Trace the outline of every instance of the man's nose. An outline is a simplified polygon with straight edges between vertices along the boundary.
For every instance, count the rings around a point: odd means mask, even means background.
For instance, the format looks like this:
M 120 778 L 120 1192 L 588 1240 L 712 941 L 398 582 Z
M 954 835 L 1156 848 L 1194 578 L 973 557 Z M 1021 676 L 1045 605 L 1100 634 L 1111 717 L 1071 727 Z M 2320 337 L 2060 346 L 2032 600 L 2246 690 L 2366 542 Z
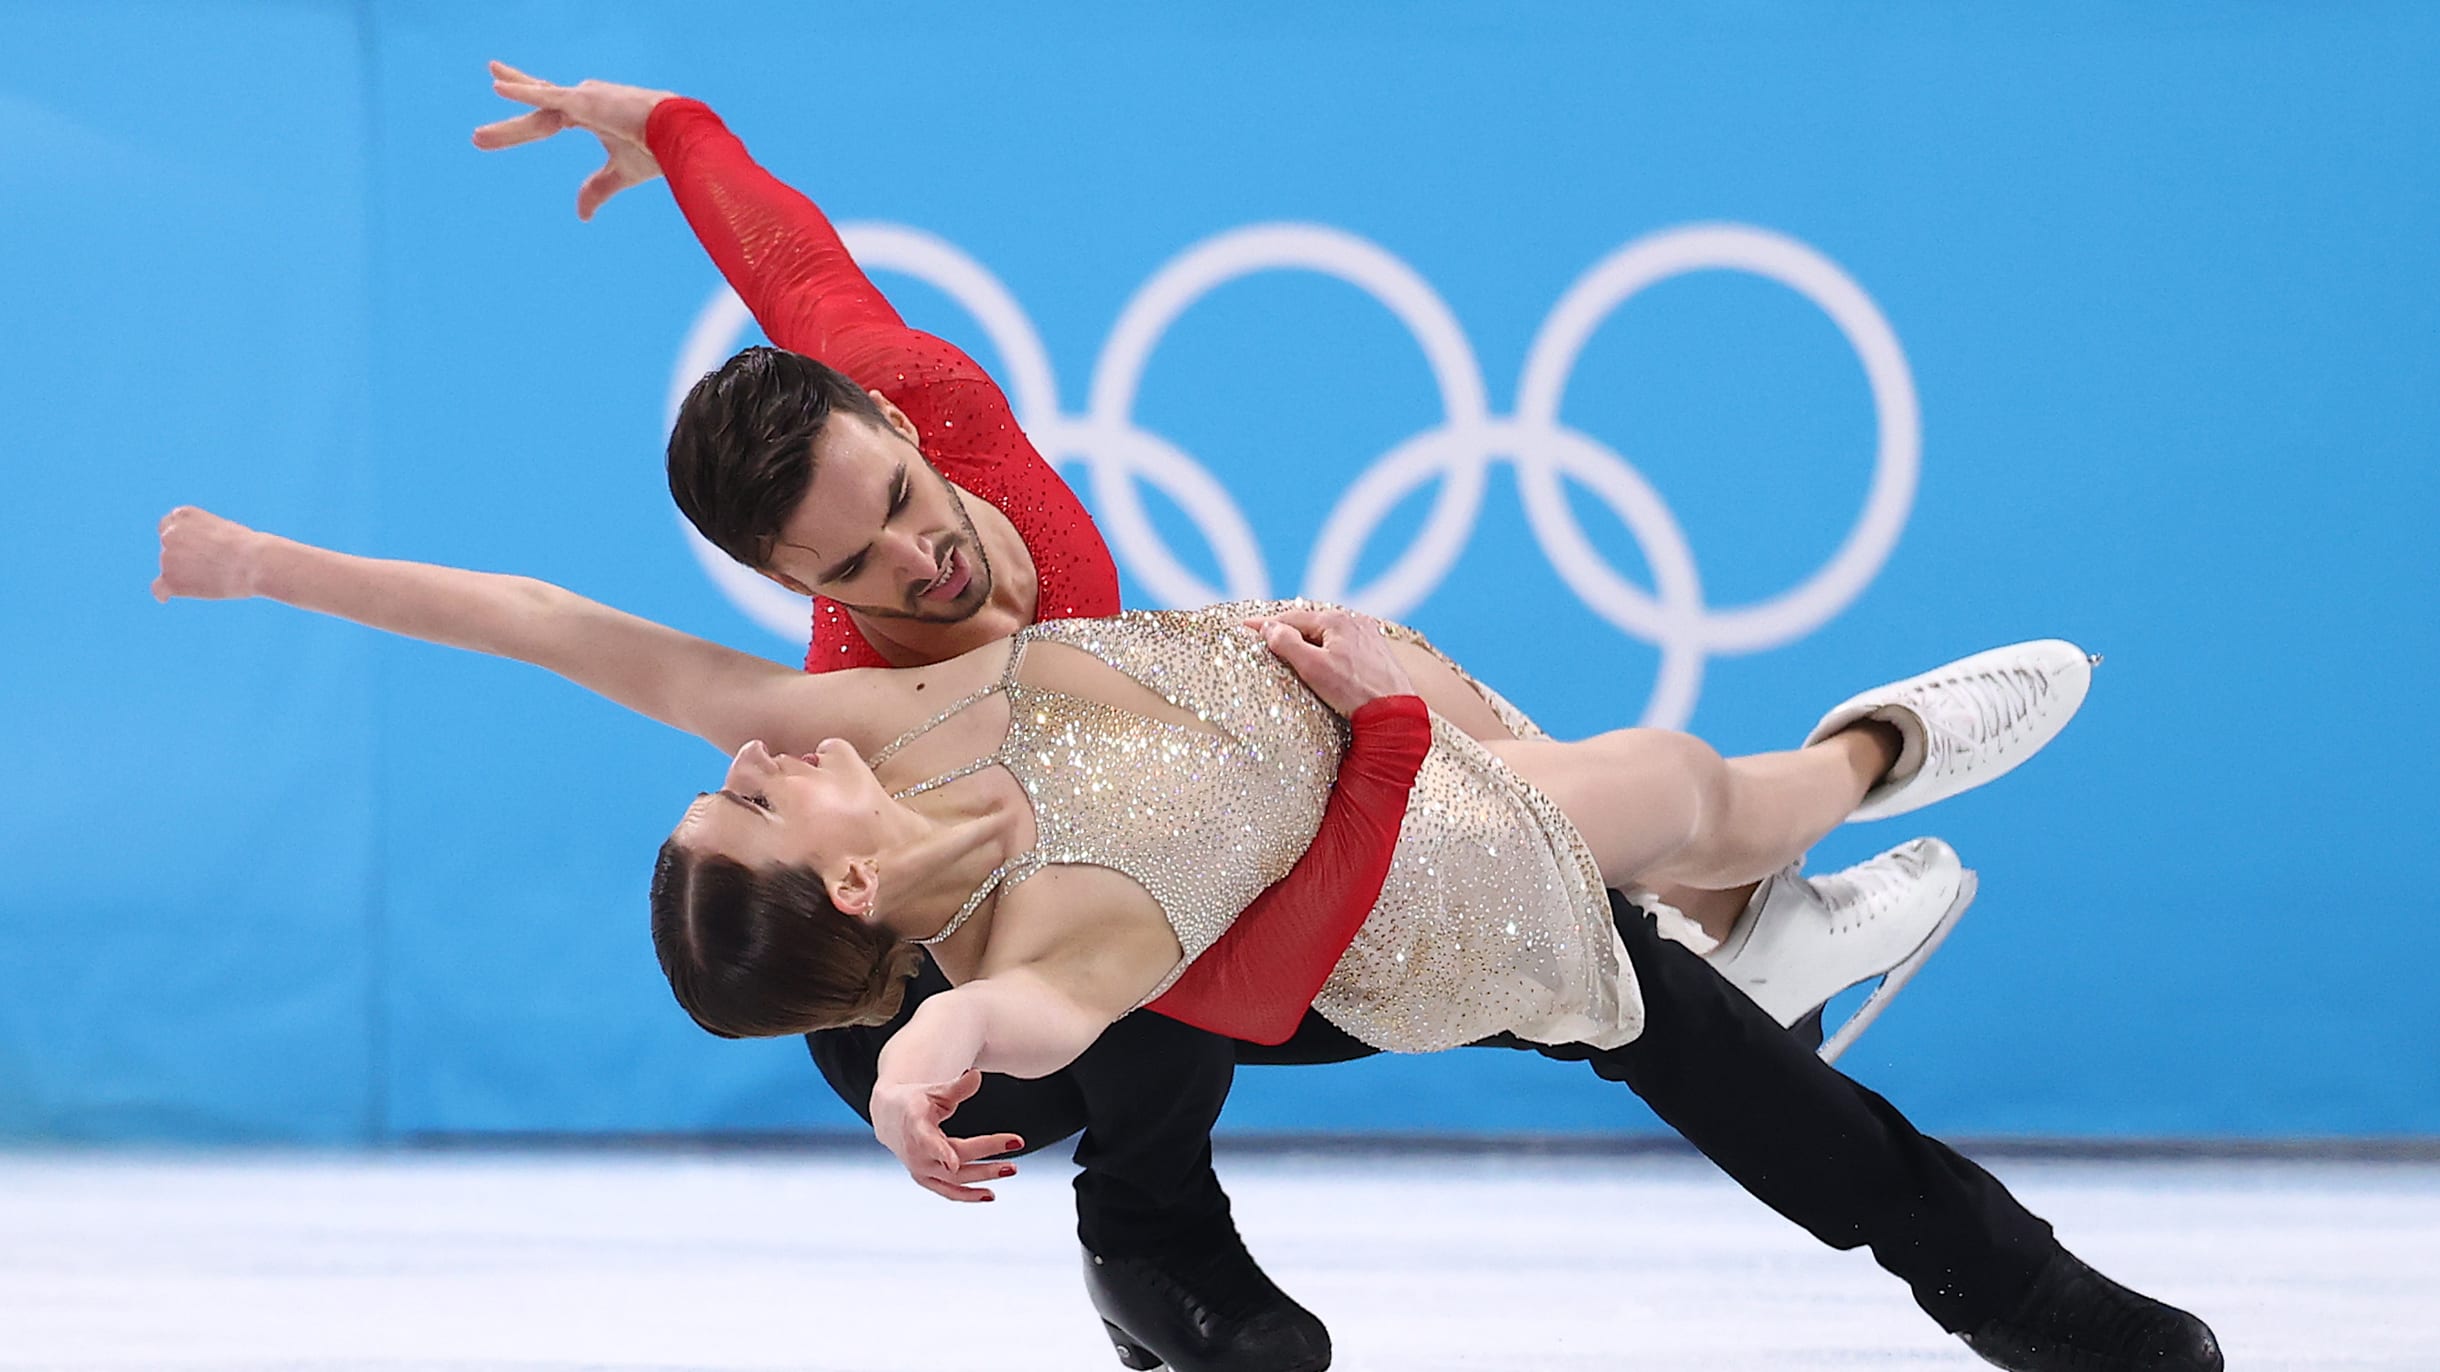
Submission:
M 898 559 L 904 575 L 917 584 L 928 583 L 938 575 L 938 543 L 932 535 L 909 533 L 898 541 Z

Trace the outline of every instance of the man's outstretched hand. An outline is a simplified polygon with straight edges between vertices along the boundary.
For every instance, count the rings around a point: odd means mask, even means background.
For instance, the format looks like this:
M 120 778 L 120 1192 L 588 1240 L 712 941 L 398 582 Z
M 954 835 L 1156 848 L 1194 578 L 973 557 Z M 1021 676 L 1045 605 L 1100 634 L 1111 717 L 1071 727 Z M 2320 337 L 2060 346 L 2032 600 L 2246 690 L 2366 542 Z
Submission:
M 258 550 L 266 535 L 195 507 L 179 507 L 159 521 L 160 571 L 150 588 L 155 598 L 164 602 L 173 597 L 208 599 L 243 598 L 257 594 Z
M 1345 716 L 1378 698 L 1416 693 L 1412 679 L 1392 651 L 1376 619 L 1335 607 L 1314 606 L 1287 609 L 1247 624 L 1261 633 L 1272 652 L 1286 662 L 1324 702 Z
M 496 61 L 489 64 L 494 90 L 503 97 L 535 107 L 531 112 L 479 127 L 472 136 L 477 148 L 498 150 L 544 139 L 573 127 L 595 134 L 606 152 L 606 163 L 587 178 L 578 191 L 577 210 L 580 219 L 588 220 L 612 195 L 661 176 L 660 169 L 645 141 L 645 126 L 654 106 L 675 94 L 588 79 L 572 87 L 556 85 Z
M 1014 1134 L 950 1139 L 941 1128 L 950 1115 L 981 1087 L 982 1073 L 971 1069 L 952 1081 L 922 1085 L 879 1085 L 870 1099 L 870 1117 L 877 1137 L 899 1158 L 918 1185 L 951 1200 L 972 1202 L 993 1200 L 993 1192 L 974 1183 L 1008 1177 L 1017 1170 L 1012 1163 L 991 1160 L 995 1155 L 1015 1152 L 1024 1145 Z

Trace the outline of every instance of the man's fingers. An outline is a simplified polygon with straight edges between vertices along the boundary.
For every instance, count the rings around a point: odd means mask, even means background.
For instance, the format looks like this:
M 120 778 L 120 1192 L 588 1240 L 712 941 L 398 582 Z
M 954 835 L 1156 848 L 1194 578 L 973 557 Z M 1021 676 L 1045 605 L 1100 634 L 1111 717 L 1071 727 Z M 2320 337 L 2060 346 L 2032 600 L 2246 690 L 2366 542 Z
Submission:
M 1323 650 L 1305 641 L 1305 636 L 1296 631 L 1296 625 L 1272 625 L 1261 631 L 1261 642 L 1266 642 L 1274 653 L 1288 660 L 1288 666 L 1309 662 Z
M 172 597 L 166 578 L 157 576 L 152 582 L 150 588 L 152 596 L 159 602 L 164 603 Z
M 541 82 L 494 79 L 493 86 L 495 93 L 508 99 L 542 108 L 568 108 L 573 93 L 564 88 Z
M 544 83 L 496 78 L 492 83 L 495 93 L 507 98 L 528 104 L 541 105 L 552 98 L 557 89 Z
M 588 221 L 603 203 L 625 188 L 626 183 L 613 158 L 590 176 L 580 187 L 577 199 L 577 210 L 580 220 Z
M 535 77 L 497 59 L 488 62 L 489 71 L 495 79 L 506 79 L 529 84 L 551 84 L 541 78 Z
M 1289 625 L 1309 639 L 1318 639 L 1329 623 L 1329 616 L 1340 613 L 1313 607 L 1286 607 L 1269 616 L 1273 622 Z
M 1300 669 L 1329 659 L 1327 653 L 1307 639 L 1296 627 L 1278 622 L 1265 630 L 1265 641 L 1270 650 L 1294 668 Z
M 475 145 L 486 150 L 498 150 L 546 138 L 563 131 L 571 125 L 564 112 L 548 109 L 538 109 L 526 114 L 484 125 L 474 131 L 473 138 Z

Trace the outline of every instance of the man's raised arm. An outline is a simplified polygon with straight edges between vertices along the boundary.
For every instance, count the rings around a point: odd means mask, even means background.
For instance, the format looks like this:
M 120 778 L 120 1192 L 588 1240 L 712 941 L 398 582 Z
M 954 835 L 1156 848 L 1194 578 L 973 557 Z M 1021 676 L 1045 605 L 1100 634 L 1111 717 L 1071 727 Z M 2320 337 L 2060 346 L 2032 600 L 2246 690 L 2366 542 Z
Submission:
M 827 216 L 807 197 L 762 168 L 709 106 L 681 96 L 655 104 L 645 126 L 645 143 L 668 179 L 673 197 L 708 254 L 776 345 L 825 361 L 866 387 L 890 393 L 897 373 L 881 369 L 897 360 L 891 354 L 932 340 L 907 326 L 852 257 Z
M 945 339 L 908 327 L 848 253 L 835 228 L 813 202 L 763 169 L 708 106 L 665 92 L 595 81 L 562 87 L 494 63 L 494 89 L 534 110 L 476 130 L 477 146 L 502 150 L 580 128 L 599 137 L 609 157 L 579 191 L 579 214 L 586 215 L 619 190 L 665 174 L 678 205 L 717 266 L 778 347 L 814 358 L 896 405 L 917 427 L 917 446 L 940 476 L 998 510 L 1013 523 L 1038 567 L 1047 560 L 1061 569 L 1036 592 L 1039 614 L 1107 614 L 1118 610 L 1117 574 L 1085 509 L 1026 437 L 1002 390 L 977 362 Z M 837 602 L 816 597 L 808 670 L 926 660 L 923 644 L 900 642 L 886 658 L 866 639 L 866 624 Z M 1091 555 L 1071 558 L 1068 549 L 1087 545 Z
M 915 414 L 901 391 L 943 381 L 993 385 L 979 367 L 947 343 L 908 327 L 849 253 L 835 228 L 814 202 L 762 168 L 708 105 L 673 93 L 593 80 L 565 87 L 493 62 L 494 89 L 504 97 L 533 106 L 533 112 L 479 128 L 473 139 L 487 151 L 513 147 L 578 127 L 600 139 L 608 159 L 579 189 L 578 211 L 585 219 L 617 192 L 663 175 L 676 201 L 707 253 L 776 345 L 825 362 Z

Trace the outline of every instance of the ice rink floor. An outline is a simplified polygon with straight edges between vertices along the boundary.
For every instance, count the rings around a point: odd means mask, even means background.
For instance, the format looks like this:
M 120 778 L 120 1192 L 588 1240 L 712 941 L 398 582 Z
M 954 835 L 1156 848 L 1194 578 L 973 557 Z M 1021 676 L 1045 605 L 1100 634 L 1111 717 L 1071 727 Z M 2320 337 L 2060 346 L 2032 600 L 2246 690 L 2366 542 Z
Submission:
M 808 1372 L 1044 1372 L 1117 1367 L 1079 1287 L 1065 1163 L 1034 1162 L 989 1206 L 955 1206 L 918 1191 L 876 1153 L 474 1153 L 156 1156 L 0 1153 L 0 1367 L 55 1369 L 804 1369 Z M 1973 1369 L 1981 1364 L 1930 1324 L 1866 1257 L 1821 1249 L 1687 1157 L 1615 1156 L 1497 1159 L 1352 1154 L 1224 1157 L 1241 1224 L 1269 1271 L 1332 1326 L 1341 1369 Z M 2096 1266 L 2205 1315 L 2240 1370 L 2440 1368 L 2440 1164 L 2001 1161 L 1994 1166 Z

